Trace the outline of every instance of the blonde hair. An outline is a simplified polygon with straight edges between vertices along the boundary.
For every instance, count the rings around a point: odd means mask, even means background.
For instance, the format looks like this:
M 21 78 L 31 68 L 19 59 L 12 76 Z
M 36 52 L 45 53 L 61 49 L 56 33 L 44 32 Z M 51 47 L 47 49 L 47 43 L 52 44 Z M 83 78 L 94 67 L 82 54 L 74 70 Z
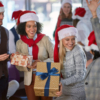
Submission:
M 63 68 L 63 64 L 64 58 L 66 53 L 65 48 L 63 45 L 62 40 L 60 40 L 60 44 L 59 51 L 59 59 L 61 67 L 61 70 Z

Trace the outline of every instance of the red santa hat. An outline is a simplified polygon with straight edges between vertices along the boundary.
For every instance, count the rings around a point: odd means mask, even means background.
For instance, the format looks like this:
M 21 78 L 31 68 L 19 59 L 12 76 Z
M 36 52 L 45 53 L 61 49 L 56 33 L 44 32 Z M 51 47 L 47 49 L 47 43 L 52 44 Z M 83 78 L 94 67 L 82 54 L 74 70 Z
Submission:
M 34 21 L 39 22 L 39 19 L 37 15 L 36 16 L 36 12 L 32 11 L 27 11 L 29 10 L 25 11 L 24 11 L 21 13 L 20 14 L 18 18 L 17 25 L 20 23 L 26 22 L 29 21 Z
M 60 40 L 68 36 L 76 36 L 77 37 L 78 32 L 76 28 L 74 26 L 68 25 L 64 25 L 60 26 L 56 31 L 55 36 L 55 42 L 54 55 L 54 62 L 59 62 L 59 57 L 58 48 L 59 40 Z
M 23 10 L 17 10 L 19 11 L 14 11 L 12 14 L 12 19 L 16 20 L 22 11 Z
M 4 12 L 4 6 L 0 0 L 0 12 Z
M 86 43 L 85 50 L 88 51 L 93 50 L 91 49 L 98 51 L 99 51 L 99 49 L 97 45 L 95 35 L 94 31 L 92 31 L 89 36 L 87 40 L 86 38 Z
M 72 0 L 63 0 L 61 6 L 62 9 L 64 7 L 62 6 L 66 3 L 69 3 L 72 7 Z
M 86 12 L 86 10 L 84 8 L 80 7 L 78 7 L 78 9 L 77 7 L 73 13 L 72 18 L 75 19 L 79 19 L 79 20 L 83 18 Z

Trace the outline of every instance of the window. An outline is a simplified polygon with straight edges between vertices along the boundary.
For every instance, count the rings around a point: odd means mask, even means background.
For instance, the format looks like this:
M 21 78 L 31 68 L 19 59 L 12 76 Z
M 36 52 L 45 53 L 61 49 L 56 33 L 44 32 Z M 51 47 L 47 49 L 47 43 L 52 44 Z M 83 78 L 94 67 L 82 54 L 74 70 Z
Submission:
M 12 21 L 11 18 L 13 11 L 20 10 L 25 10 L 25 0 L 2 0 L 3 3 L 5 8 L 4 18 L 3 22 L 3 26 L 4 26 L 8 29 L 12 28 L 15 24 L 15 21 Z

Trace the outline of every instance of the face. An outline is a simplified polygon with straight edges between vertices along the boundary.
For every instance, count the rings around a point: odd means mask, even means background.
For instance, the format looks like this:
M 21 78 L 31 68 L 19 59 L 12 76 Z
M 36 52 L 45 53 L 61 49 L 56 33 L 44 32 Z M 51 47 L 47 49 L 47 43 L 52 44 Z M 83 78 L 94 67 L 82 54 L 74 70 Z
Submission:
M 67 36 L 69 37 L 64 37 L 66 38 L 62 39 L 63 46 L 70 50 L 72 50 L 74 48 L 75 44 L 75 36 Z
M 3 24 L 4 12 L 0 12 L 0 25 L 2 25 Z
M 37 23 L 34 21 L 29 21 L 27 22 L 26 23 L 25 30 L 27 34 L 28 38 L 32 39 L 32 37 L 33 39 L 37 31 Z
M 66 16 L 70 13 L 71 9 L 71 5 L 69 3 L 65 3 L 63 6 L 63 9 L 62 7 L 63 12 Z

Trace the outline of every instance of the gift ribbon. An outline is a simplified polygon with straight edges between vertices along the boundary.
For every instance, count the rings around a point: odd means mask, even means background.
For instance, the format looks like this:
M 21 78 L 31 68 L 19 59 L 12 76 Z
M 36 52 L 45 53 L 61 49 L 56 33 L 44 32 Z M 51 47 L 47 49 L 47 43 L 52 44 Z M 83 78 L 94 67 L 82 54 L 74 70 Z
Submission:
M 57 69 L 53 67 L 51 70 L 51 63 L 49 62 L 47 62 L 47 69 L 48 73 L 38 72 L 36 72 L 36 76 L 41 76 L 39 77 L 43 80 L 47 78 L 48 77 L 47 81 L 45 85 L 44 92 L 44 96 L 49 96 L 49 90 L 50 80 L 50 76 L 60 76 L 60 74 L 55 74 L 59 71 Z

